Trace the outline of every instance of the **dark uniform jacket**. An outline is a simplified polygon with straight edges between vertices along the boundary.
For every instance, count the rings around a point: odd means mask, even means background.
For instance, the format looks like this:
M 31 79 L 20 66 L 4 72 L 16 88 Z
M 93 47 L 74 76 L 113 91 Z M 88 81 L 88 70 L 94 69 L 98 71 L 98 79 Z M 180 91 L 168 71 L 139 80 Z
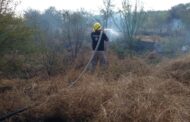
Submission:
M 96 47 L 99 40 L 100 34 L 101 31 L 96 31 L 91 33 L 92 44 L 92 48 L 94 51 Z M 104 51 L 105 49 L 104 45 L 104 41 L 109 41 L 109 40 L 106 34 L 103 32 L 102 37 L 100 41 L 99 47 L 98 47 L 97 51 Z

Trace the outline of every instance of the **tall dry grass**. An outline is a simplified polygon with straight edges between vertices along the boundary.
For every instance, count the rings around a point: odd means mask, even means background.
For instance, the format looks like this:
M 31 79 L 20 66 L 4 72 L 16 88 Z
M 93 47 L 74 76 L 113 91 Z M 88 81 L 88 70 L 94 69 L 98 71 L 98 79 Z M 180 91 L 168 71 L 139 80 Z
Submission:
M 110 65 L 107 71 L 98 70 L 95 74 L 86 73 L 82 78 L 74 87 L 68 88 L 69 82 L 74 80 L 80 72 L 80 70 L 72 70 L 65 74 L 61 74 L 48 80 L 43 80 L 35 78 L 26 81 L 16 80 L 1 80 L 0 85 L 1 87 L 5 86 L 13 88 L 11 89 L 7 89 L 0 93 L 0 104 L 1 102 L 0 113 L 1 114 L 35 103 L 44 103 L 36 107 L 9 119 L 7 121 L 50 121 L 54 122 L 57 121 L 80 122 L 86 121 L 99 122 L 174 122 L 190 122 L 190 87 L 188 84 L 190 80 L 188 77 L 184 77 L 184 74 L 189 72 L 189 66 L 190 60 L 189 56 L 161 63 L 155 66 L 149 65 L 143 60 L 138 58 L 119 60 L 115 56 L 109 57 L 110 61 Z

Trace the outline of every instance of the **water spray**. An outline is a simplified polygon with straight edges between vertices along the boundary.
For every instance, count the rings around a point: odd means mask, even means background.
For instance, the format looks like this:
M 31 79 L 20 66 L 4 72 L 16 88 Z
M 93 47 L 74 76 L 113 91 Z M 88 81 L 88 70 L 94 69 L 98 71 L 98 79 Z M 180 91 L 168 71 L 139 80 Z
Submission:
M 116 37 L 120 36 L 120 33 L 115 30 L 116 29 L 109 28 L 104 29 L 105 32 L 109 32 L 109 33 L 113 35 L 111 36 L 118 36 Z

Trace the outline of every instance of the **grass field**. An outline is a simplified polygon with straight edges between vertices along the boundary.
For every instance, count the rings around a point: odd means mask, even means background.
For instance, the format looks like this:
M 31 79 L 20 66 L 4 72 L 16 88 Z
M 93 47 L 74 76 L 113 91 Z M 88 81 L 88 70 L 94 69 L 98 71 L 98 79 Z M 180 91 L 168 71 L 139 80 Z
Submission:
M 95 74 L 86 73 L 79 82 L 76 83 L 74 87 L 69 88 L 69 82 L 75 79 L 81 71 L 79 70 L 71 70 L 64 74 L 60 74 L 56 76 L 48 78 L 35 77 L 29 80 L 13 79 L 0 79 L 0 115 L 6 114 L 8 112 L 12 111 L 35 104 L 39 105 L 35 107 L 6 120 L 8 122 L 19 121 L 35 122 L 50 121 L 55 122 L 59 121 L 76 122 L 84 122 L 88 121 L 93 122 L 190 122 L 190 56 L 185 56 L 170 60 L 164 58 L 159 64 L 153 64 L 147 63 L 147 59 L 135 58 L 127 58 L 123 60 L 120 60 L 113 56 L 108 59 L 110 59 L 110 65 L 108 71 L 100 71 L 98 68 Z

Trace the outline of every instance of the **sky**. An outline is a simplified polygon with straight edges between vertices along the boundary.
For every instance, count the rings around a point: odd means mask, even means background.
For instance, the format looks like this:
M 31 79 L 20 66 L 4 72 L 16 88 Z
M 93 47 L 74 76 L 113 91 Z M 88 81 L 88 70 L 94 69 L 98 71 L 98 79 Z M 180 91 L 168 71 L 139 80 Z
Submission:
M 102 9 L 103 4 L 102 0 L 21 0 L 21 2 L 17 9 L 17 11 L 22 13 L 24 11 L 28 9 L 35 9 L 41 11 L 43 11 L 51 6 L 54 6 L 56 9 L 61 10 L 65 9 L 68 10 L 74 10 L 72 11 L 78 10 L 82 8 L 83 8 L 88 11 L 95 12 L 96 10 L 96 12 L 100 10 L 101 7 Z M 190 3 L 190 0 L 142 0 L 145 10 L 167 10 L 171 8 L 173 6 L 182 3 Z M 113 0 L 116 7 L 116 8 L 120 8 L 118 7 L 122 5 L 120 4 L 122 3 L 118 2 L 122 0 Z

